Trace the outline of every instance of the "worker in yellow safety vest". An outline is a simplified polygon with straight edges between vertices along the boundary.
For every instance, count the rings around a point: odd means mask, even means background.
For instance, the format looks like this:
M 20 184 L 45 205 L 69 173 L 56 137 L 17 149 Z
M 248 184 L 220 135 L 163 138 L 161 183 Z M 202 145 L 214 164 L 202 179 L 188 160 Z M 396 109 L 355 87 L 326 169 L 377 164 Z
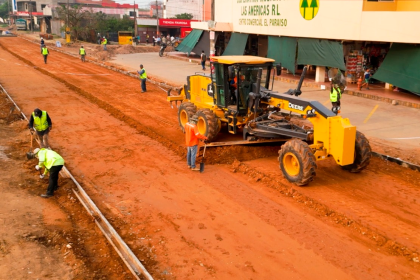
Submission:
M 46 45 L 43 45 L 42 49 L 41 47 L 41 54 L 43 55 L 44 59 L 44 63 L 47 64 L 47 57 L 49 53 L 48 48 L 47 49 Z
M 338 114 L 338 112 L 340 109 L 341 101 L 340 103 L 342 93 L 340 87 L 336 84 L 335 84 L 331 86 L 330 96 L 330 100 L 332 104 L 332 111 L 336 114 Z
M 36 133 L 38 137 L 40 144 L 41 148 L 47 148 L 49 147 L 48 140 L 48 135 L 52 128 L 52 123 L 51 119 L 46 111 L 42 111 L 38 108 L 36 108 L 33 113 L 32 113 L 28 124 L 28 128 L 30 129 L 32 134 L 32 128 Z
M 140 71 L 137 71 L 139 75 L 139 79 L 141 80 L 141 87 L 142 91 L 140 92 L 146 92 L 146 86 L 147 74 L 145 69 L 144 69 L 142 64 L 140 64 Z
M 35 167 L 36 170 L 40 171 L 40 179 L 43 179 L 48 172 L 50 173 L 49 178 L 49 183 L 48 188 L 46 194 L 42 194 L 41 197 L 47 198 L 53 196 L 54 192 L 58 189 L 58 177 L 60 172 L 64 165 L 64 160 L 59 154 L 54 151 L 42 148 L 36 148 L 33 152 L 36 158 L 38 158 L 39 162 Z M 42 174 L 41 169 L 44 168 L 44 172 Z
M 102 42 L 101 40 L 101 44 L 103 45 L 103 50 L 107 51 L 105 50 L 107 50 L 106 45 L 107 47 L 107 40 L 104 35 Z
M 79 53 L 81 57 L 81 61 L 84 62 L 85 62 L 85 57 L 87 53 L 86 52 L 86 51 L 82 45 L 80 49 L 79 48 Z

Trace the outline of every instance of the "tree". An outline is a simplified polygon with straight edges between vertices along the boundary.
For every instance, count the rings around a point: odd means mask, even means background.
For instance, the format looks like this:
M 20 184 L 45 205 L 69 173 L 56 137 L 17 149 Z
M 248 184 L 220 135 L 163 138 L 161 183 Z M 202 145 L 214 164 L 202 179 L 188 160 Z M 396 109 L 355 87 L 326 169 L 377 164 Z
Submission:
M 193 14 L 189 13 L 184 13 L 180 14 L 176 14 L 175 17 L 177 19 L 191 19 L 193 18 Z
M 0 5 L 0 18 L 4 19 L 2 20 L 4 21 L 9 18 L 9 10 L 7 1 L 5 2 L 4 3 Z
M 301 6 L 302 9 L 303 7 L 304 11 L 303 18 L 307 17 L 306 16 L 306 8 L 310 7 L 308 5 L 308 4 L 307 0 L 303 0 Z
M 73 6 L 69 6 L 67 10 L 67 5 L 61 5 L 63 6 L 58 6 L 55 10 L 58 18 L 66 23 L 70 29 L 72 33 L 72 38 L 77 41 L 80 35 L 85 38 L 87 37 L 89 33 L 91 28 L 87 25 L 82 23 L 92 20 L 92 13 L 86 10 L 83 10 L 83 7 L 77 5 Z M 65 27 L 62 28 L 65 29 Z
M 318 1 L 316 0 L 312 0 L 310 6 L 312 9 L 312 18 L 316 17 L 315 16 L 315 14 L 314 11 L 315 13 L 315 8 L 318 8 Z

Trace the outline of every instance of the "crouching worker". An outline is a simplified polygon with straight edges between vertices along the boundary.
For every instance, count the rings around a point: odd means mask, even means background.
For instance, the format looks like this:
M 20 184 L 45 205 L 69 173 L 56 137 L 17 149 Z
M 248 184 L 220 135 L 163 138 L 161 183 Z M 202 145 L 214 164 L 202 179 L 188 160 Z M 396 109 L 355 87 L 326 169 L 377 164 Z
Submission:
M 207 137 L 200 134 L 196 125 L 198 119 L 197 115 L 193 115 L 190 119 L 189 122 L 186 123 L 185 128 L 186 141 L 187 149 L 187 162 L 188 168 L 191 168 L 191 170 L 196 171 L 200 171 L 200 168 L 196 168 L 196 163 L 195 165 L 198 147 L 198 143 L 199 139 L 202 139 L 207 140 Z
M 49 178 L 49 183 L 48 188 L 46 194 L 42 194 L 41 197 L 47 198 L 51 197 L 58 188 L 58 178 L 60 170 L 62 169 L 64 164 L 64 160 L 59 154 L 54 151 L 48 149 L 40 148 L 42 149 L 36 148 L 34 152 L 35 157 L 38 158 L 39 162 L 35 167 L 36 170 L 41 170 L 44 166 L 44 172 L 39 176 L 42 180 L 48 172 L 50 173 Z

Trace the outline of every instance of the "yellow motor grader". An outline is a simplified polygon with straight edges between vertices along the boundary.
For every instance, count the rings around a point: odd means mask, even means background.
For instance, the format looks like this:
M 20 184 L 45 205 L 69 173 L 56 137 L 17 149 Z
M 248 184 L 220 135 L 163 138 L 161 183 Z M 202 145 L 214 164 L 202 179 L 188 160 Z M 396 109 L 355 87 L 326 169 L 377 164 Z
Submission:
M 198 73 L 187 77 L 187 84 L 180 88 L 177 95 L 172 95 L 169 89 L 167 99 L 171 104 L 180 102 L 178 113 L 179 125 L 183 131 L 185 125 L 195 113 L 198 117 L 197 127 L 200 133 L 208 137 L 210 141 L 214 139 L 220 131 L 223 123 L 227 128 L 228 132 L 234 134 L 242 131 L 244 141 L 257 141 L 261 139 L 287 139 L 279 151 L 279 157 L 280 169 L 287 180 L 301 186 L 310 183 L 316 174 L 317 165 L 316 161 L 332 157 L 343 168 L 355 173 L 364 169 L 369 165 L 371 154 L 371 149 L 368 141 L 364 135 L 356 130 L 355 126 L 351 125 L 347 118 L 343 118 L 327 108 L 317 101 L 306 100 L 299 97 L 303 80 L 306 73 L 306 66 L 304 69 L 296 89 L 292 89 L 283 94 L 269 90 L 270 80 L 274 82 L 274 73 L 281 75 L 281 65 L 274 65 L 274 60 L 255 56 L 220 56 L 211 58 L 211 76 L 202 73 Z M 309 120 L 313 126 L 299 125 L 292 121 L 297 116 Z

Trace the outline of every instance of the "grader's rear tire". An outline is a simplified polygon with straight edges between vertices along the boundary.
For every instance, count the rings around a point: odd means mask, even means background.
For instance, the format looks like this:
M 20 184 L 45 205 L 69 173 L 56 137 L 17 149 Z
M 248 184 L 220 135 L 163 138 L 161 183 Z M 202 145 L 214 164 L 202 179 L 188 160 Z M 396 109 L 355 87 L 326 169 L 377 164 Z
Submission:
M 279 152 L 279 158 L 280 168 L 284 176 L 288 181 L 300 186 L 306 185 L 313 180 L 316 175 L 317 166 L 315 157 L 312 151 L 307 143 L 301 140 L 297 139 L 292 139 L 283 144 Z
M 361 171 L 367 167 L 369 165 L 371 156 L 371 148 L 368 139 L 361 132 L 357 131 L 356 130 L 355 152 L 355 159 L 353 163 L 353 164 L 342 166 L 342 168 L 353 173 L 357 173 Z
M 215 114 L 209 109 L 200 109 L 197 113 L 198 119 L 197 126 L 199 133 L 207 137 L 209 141 L 212 141 L 217 135 L 220 130 L 219 127 L 219 123 L 217 118 Z
M 179 124 L 183 132 L 185 132 L 185 125 L 190 119 L 194 114 L 196 114 L 197 109 L 195 105 L 193 103 L 189 102 L 185 102 L 181 104 L 178 111 L 178 116 Z

